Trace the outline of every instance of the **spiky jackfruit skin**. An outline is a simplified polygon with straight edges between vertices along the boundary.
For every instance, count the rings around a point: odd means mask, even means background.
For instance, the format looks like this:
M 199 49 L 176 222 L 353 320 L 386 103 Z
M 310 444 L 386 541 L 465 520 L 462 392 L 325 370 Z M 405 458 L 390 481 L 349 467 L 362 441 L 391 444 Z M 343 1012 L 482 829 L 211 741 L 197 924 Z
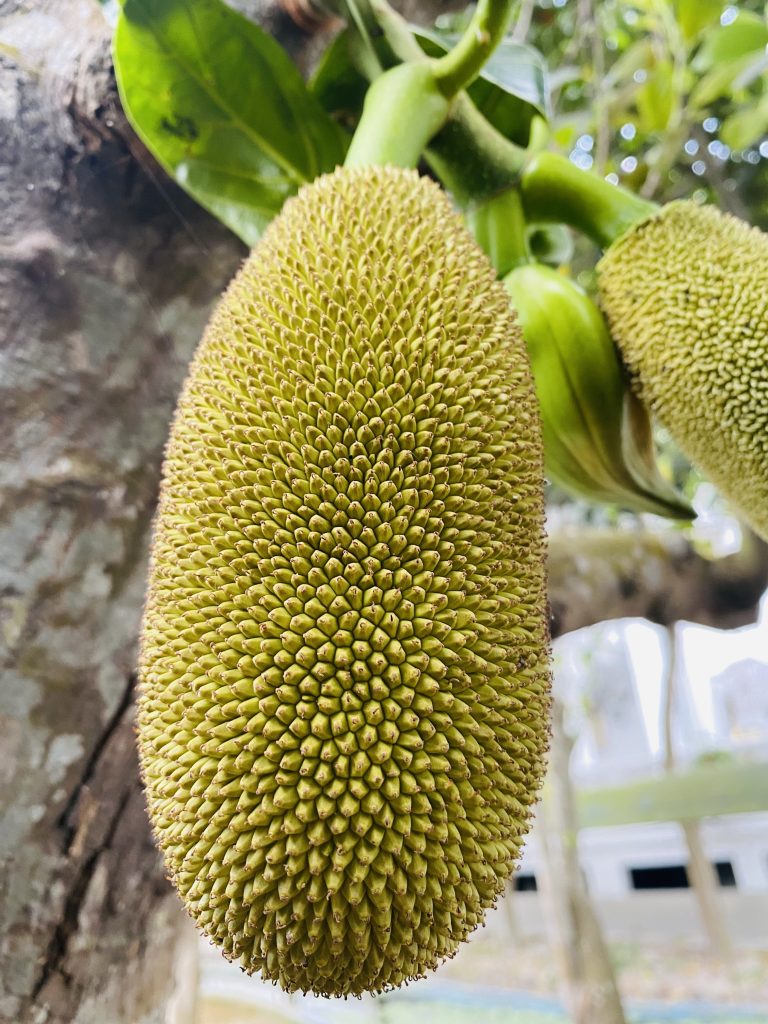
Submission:
M 139 722 L 141 760 L 153 824 L 172 877 L 191 915 L 228 956 L 288 989 L 339 995 L 381 990 L 420 976 L 456 950 L 500 894 L 522 845 L 547 746 L 548 670 L 543 564 L 542 452 L 535 395 L 524 346 L 502 286 L 437 187 L 409 170 L 340 170 L 315 182 L 288 203 L 233 282 L 209 325 L 181 397 L 166 458 L 143 633 Z
M 768 539 L 768 235 L 712 207 L 681 201 L 668 204 L 654 217 L 638 225 L 610 247 L 598 265 L 601 300 L 614 336 L 640 393 L 682 449 L 722 491 L 756 531 Z

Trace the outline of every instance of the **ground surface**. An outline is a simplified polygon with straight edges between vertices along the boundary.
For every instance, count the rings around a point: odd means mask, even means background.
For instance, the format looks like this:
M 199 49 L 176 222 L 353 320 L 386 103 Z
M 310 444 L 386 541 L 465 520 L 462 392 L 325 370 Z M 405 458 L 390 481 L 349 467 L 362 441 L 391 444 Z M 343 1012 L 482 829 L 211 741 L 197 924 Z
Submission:
M 201 1024 L 346 1024 L 423 1024 L 428 1017 L 431 1024 L 567 1024 L 557 997 L 555 966 L 545 945 L 528 941 L 513 949 L 500 942 L 498 934 L 487 934 L 468 944 L 457 958 L 445 965 L 432 979 L 380 999 L 342 1002 L 283 997 L 273 988 L 241 974 L 211 950 L 203 956 Z M 768 1024 L 768 952 L 739 952 L 730 966 L 690 948 L 644 949 L 622 945 L 613 948 L 630 1024 Z

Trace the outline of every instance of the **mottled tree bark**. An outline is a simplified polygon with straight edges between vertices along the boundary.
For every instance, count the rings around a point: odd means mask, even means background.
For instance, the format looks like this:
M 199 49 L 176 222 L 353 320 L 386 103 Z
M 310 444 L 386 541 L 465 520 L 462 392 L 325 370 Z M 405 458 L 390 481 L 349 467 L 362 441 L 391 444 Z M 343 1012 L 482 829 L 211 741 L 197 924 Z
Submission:
M 0 0 L 0 300 L 2 368 L 0 372 L 0 656 L 3 674 L 0 695 L 0 879 L 0 1020 L 23 1024 L 142 1024 L 189 1019 L 189 999 L 196 982 L 178 943 L 185 926 L 154 849 L 143 810 L 132 735 L 133 673 L 150 527 L 164 442 L 177 391 L 211 305 L 244 254 L 241 245 L 167 181 L 128 129 L 117 104 L 109 57 L 109 31 L 96 0 Z M 582 565 L 570 540 L 553 565 L 552 601 L 562 630 L 622 612 L 613 573 L 579 591 L 578 578 L 598 562 L 597 548 Z M 657 575 L 644 581 L 628 605 L 634 615 L 662 600 L 675 572 L 660 554 Z M 278 19 L 273 26 L 303 61 L 308 53 L 308 37 Z M 632 552 L 647 542 L 635 537 L 627 543 L 619 590 L 631 590 Z M 272 18 L 274 5 L 263 0 L 249 6 Z
M 239 262 L 242 247 L 175 189 L 141 155 L 119 112 L 109 57 L 109 31 L 98 4 L 85 0 L 47 0 L 38 4 L 4 3 L 0 62 L 0 254 L 2 366 L 0 373 L 0 598 L 2 685 L 0 700 L 1 790 L 0 1020 L 23 1024 L 118 1024 L 169 1021 L 168 996 L 175 989 L 175 1012 L 182 1017 L 186 985 L 174 982 L 177 943 L 184 922 L 153 847 L 138 779 L 133 737 L 133 671 L 150 525 L 164 440 L 178 387 L 212 301 Z

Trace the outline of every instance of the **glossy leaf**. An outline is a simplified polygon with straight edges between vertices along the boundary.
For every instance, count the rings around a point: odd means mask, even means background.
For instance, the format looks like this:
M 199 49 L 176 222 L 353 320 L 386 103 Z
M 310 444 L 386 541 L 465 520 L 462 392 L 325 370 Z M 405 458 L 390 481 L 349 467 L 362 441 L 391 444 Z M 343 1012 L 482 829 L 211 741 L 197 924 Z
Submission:
M 309 92 L 293 62 L 268 34 L 218 0 L 125 0 L 115 36 L 115 62 L 121 98 L 129 120 L 158 161 L 189 193 L 250 245 L 256 242 L 267 224 L 298 186 L 344 161 L 345 136 Z
M 325 110 L 342 120 L 354 124 L 358 117 L 362 108 L 368 84 L 361 70 L 357 65 L 354 47 L 354 34 L 349 30 L 344 30 L 336 36 L 322 55 L 309 84 L 310 89 Z

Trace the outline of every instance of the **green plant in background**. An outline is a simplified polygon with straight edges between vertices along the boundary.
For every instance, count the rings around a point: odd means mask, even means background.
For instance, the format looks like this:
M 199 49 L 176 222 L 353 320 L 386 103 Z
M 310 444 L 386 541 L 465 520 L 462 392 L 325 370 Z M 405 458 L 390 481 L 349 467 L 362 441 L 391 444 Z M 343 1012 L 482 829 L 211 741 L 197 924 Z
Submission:
M 765 236 L 694 200 L 659 208 L 654 200 L 703 176 L 716 197 L 734 196 L 725 176 L 686 162 L 711 116 L 722 130 L 718 147 L 741 146 L 738 173 L 750 174 L 765 112 L 764 15 L 705 3 L 621 2 L 520 6 L 520 20 L 509 38 L 510 0 L 488 0 L 432 29 L 411 27 L 385 0 L 336 0 L 332 9 L 346 22 L 307 85 L 273 39 L 218 0 L 125 0 L 115 37 L 115 59 L 123 105 L 143 140 L 178 183 L 256 249 L 212 321 L 182 397 L 166 465 L 142 655 L 141 747 L 154 824 L 175 879 L 195 915 L 228 954 L 287 988 L 343 995 L 401 984 L 451 954 L 499 894 L 522 840 L 541 773 L 547 708 L 538 419 L 551 479 L 594 502 L 686 521 L 693 513 L 661 471 L 653 440 L 654 414 L 758 530 L 766 531 L 768 394 Z M 410 170 L 419 166 L 437 178 L 465 220 L 462 228 L 441 191 Z M 574 267 L 595 282 L 603 310 L 570 276 Z M 615 156 L 614 133 L 637 151 Z M 522 41 L 527 20 L 538 49 Z M 595 275 L 595 245 L 606 250 Z M 568 228 L 580 236 L 573 256 Z

